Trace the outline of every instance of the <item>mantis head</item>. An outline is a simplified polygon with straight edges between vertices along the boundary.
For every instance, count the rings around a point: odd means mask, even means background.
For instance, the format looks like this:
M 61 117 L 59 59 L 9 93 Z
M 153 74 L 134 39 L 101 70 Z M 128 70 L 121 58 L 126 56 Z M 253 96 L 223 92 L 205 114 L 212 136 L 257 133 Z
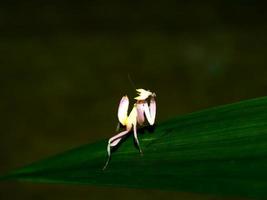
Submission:
M 151 97 L 155 97 L 156 95 L 157 94 L 150 92 L 152 91 L 141 89 L 136 89 L 137 93 L 139 96 L 135 97 L 134 99 L 142 101 L 143 100 L 145 100 L 151 96 Z

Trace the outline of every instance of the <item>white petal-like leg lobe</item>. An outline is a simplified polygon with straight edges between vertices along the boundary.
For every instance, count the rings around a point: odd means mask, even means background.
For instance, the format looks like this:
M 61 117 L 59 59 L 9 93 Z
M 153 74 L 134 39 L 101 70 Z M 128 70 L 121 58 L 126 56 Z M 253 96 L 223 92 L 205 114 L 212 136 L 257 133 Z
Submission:
M 156 102 L 154 97 L 152 97 L 150 101 L 150 112 L 153 124 L 154 124 L 156 115 Z
M 134 137 L 138 147 L 140 153 L 143 154 L 142 151 L 140 144 L 138 139 L 137 132 L 136 124 L 134 124 L 133 127 L 134 133 Z
M 147 102 L 145 103 L 144 104 L 144 109 L 146 117 L 150 125 L 153 125 L 155 121 L 156 113 L 156 102 L 154 98 L 151 98 L 151 99 L 149 107 Z
M 137 123 L 141 125 L 143 124 L 145 120 L 144 111 L 144 107 L 143 103 L 137 103 Z
M 127 96 L 123 96 L 120 102 L 118 110 L 118 117 L 119 121 L 122 125 L 126 125 L 127 118 L 127 114 L 129 105 L 129 100 Z
M 151 116 L 150 111 L 148 104 L 149 103 L 144 103 L 144 109 L 145 115 L 150 125 L 153 125 L 154 123 L 154 122 Z
M 116 146 L 122 138 L 122 137 L 128 133 L 131 129 L 132 128 L 127 128 L 127 130 L 123 131 L 109 139 L 108 144 L 112 147 Z
M 108 165 L 109 161 L 110 161 L 111 153 L 111 147 L 113 147 L 117 145 L 119 143 L 123 136 L 127 134 L 131 130 L 131 126 L 130 128 L 127 128 L 127 130 L 123 131 L 109 139 L 107 147 L 108 158 L 104 167 L 103 168 L 104 171 Z
M 118 138 L 113 141 L 110 143 L 110 147 L 114 147 L 115 146 L 119 143 L 122 138 L 123 137 L 119 138 Z

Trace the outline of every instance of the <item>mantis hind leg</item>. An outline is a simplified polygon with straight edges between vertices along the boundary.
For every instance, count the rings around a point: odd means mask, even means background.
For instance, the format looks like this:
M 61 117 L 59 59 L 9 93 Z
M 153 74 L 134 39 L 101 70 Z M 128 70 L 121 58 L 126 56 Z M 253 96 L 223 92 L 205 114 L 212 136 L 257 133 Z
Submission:
M 113 137 L 109 139 L 107 147 L 108 158 L 103 168 L 104 171 L 107 167 L 110 161 L 111 157 L 111 147 L 113 147 L 117 145 L 119 143 L 123 136 L 127 134 L 130 130 L 128 127 L 126 130 L 121 132 Z
M 139 150 L 140 154 L 143 155 L 143 151 L 142 150 L 138 139 L 137 132 L 136 124 L 133 125 L 134 137 Z
M 107 147 L 108 157 L 104 166 L 103 169 L 104 171 L 106 169 L 109 163 L 111 158 L 110 150 L 110 146 L 109 143 Z

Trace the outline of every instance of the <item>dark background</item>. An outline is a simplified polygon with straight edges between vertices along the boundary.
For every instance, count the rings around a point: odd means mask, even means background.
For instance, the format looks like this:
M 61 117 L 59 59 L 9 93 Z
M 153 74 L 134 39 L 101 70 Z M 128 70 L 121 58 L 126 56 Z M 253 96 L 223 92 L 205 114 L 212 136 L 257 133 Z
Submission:
M 121 96 L 127 94 L 132 98 L 136 94 L 128 78 L 129 73 L 137 87 L 148 88 L 157 93 L 158 110 L 157 121 L 163 121 L 174 116 L 210 107 L 266 95 L 267 91 L 267 39 L 266 6 L 258 1 L 251 0 L 197 1 L 104 1 L 67 1 L 57 2 L 25 0 L 21 2 L 11 0 L 0 3 L 0 157 L 0 174 L 42 158 L 88 143 L 113 136 L 117 122 L 117 107 Z M 86 186 L 72 186 L 20 183 L 0 183 L 0 199 L 63 199 L 67 200 L 92 199 L 188 199 L 223 199 L 205 195 L 149 190 L 139 190 L 116 188 L 106 188 Z

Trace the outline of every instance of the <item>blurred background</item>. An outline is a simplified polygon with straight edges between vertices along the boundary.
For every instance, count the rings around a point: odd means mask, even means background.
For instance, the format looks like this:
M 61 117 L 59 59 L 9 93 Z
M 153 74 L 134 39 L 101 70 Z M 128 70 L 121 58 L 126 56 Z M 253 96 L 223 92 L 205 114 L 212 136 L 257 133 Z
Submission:
M 127 94 L 131 97 L 135 97 L 135 91 L 129 80 L 129 74 L 136 87 L 149 89 L 157 93 L 158 110 L 157 123 L 175 116 L 211 107 L 235 102 L 251 98 L 267 96 L 267 63 L 266 59 L 267 47 L 267 17 L 266 6 L 256 0 L 171 1 L 109 1 L 105 0 L 93 1 L 18 1 L 10 0 L 0 3 L 0 119 L 1 123 L 0 140 L 0 174 L 54 154 L 108 137 L 113 136 L 117 123 L 117 107 L 121 96 Z M 219 197 L 195 194 L 150 190 L 140 190 L 83 186 L 71 186 L 23 183 L 6 183 L 0 182 L 0 199 L 63 199 L 67 200 L 100 199 L 191 199 L 224 199 Z

